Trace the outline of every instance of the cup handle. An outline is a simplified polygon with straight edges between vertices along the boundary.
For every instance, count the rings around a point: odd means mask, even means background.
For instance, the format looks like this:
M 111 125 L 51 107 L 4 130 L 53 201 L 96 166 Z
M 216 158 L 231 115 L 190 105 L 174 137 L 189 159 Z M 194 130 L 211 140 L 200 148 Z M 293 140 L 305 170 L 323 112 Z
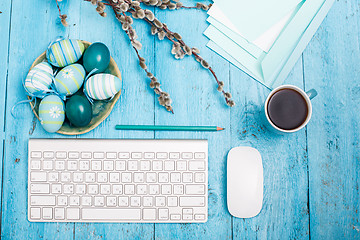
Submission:
M 310 100 L 311 100 L 318 95 L 317 91 L 314 89 L 312 89 L 306 92 L 306 93 L 308 96 Z

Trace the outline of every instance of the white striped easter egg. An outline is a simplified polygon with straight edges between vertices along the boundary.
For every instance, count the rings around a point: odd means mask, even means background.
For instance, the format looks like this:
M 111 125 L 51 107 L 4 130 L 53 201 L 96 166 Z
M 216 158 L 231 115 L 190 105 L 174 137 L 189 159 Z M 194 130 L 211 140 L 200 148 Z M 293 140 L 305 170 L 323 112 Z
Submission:
M 24 85 L 26 90 L 30 95 L 34 95 L 38 97 L 43 97 L 48 90 L 49 90 L 53 80 L 53 70 L 50 64 L 46 62 L 41 62 L 31 69 L 26 77 Z
M 38 110 L 40 122 L 44 129 L 48 132 L 52 133 L 58 131 L 61 127 L 63 123 L 65 118 L 64 105 L 63 101 L 56 95 L 48 95 L 41 100 L 39 107 L 39 112 Z
M 46 54 L 46 56 L 48 60 L 53 66 L 60 67 L 64 67 L 74 63 L 78 61 L 81 57 L 84 52 L 85 48 L 83 43 L 79 40 L 71 39 L 63 39 L 65 40 L 58 41 L 52 44 Z
M 101 73 L 103 74 L 97 74 L 89 78 L 86 82 L 84 86 L 85 93 L 90 97 L 95 100 L 102 100 L 107 99 L 112 97 L 121 90 L 121 80 L 117 77 L 113 75 L 109 74 Z
M 59 93 L 67 96 L 71 95 L 77 92 L 81 87 L 84 81 L 85 75 L 85 71 L 83 66 L 79 64 L 73 64 L 63 68 L 60 72 L 59 71 L 55 77 L 54 82 L 56 89 Z

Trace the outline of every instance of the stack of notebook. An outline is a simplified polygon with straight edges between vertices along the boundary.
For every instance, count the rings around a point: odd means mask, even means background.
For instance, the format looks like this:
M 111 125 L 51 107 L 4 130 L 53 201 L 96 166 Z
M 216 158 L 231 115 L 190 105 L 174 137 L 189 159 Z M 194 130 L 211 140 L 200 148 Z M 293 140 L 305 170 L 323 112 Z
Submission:
M 207 20 L 210 24 L 204 33 L 210 40 L 207 46 L 258 81 L 271 88 L 273 88 L 282 84 L 318 28 L 333 4 L 334 0 L 233 0 L 214 0 L 214 3 L 208 12 L 209 16 Z

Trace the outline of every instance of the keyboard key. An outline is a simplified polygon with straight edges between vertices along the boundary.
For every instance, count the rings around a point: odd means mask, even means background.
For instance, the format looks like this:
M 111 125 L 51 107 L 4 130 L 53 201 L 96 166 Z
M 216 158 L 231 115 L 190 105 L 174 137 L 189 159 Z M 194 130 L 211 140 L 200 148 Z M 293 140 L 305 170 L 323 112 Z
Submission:
M 161 194 L 164 195 L 170 195 L 172 191 L 172 185 L 168 184 L 164 184 L 163 186 L 162 184 L 161 190 Z
M 205 220 L 205 214 L 195 214 L 194 219 L 197 220 Z
M 205 193 L 205 185 L 186 185 L 185 188 L 185 193 L 188 195 L 204 195 Z
M 141 199 L 140 197 L 130 197 L 130 205 L 133 207 L 140 207 Z
M 145 196 L 147 197 L 143 197 L 143 206 L 146 207 L 152 207 L 153 205 L 153 197 L 151 197 Z
M 179 204 L 178 203 L 177 197 L 171 196 L 172 197 L 168 197 L 168 206 L 171 207 L 175 207 Z
M 159 210 L 159 220 L 168 220 L 169 216 L 169 209 L 161 208 Z
M 197 152 L 194 154 L 194 158 L 197 159 L 205 159 L 205 153 L 201 152 Z
M 155 173 L 147 173 L 146 175 L 146 179 L 147 183 L 153 183 L 157 182 L 157 174 Z
M 86 171 L 90 170 L 90 162 L 88 161 L 80 161 L 79 164 L 79 169 L 82 171 Z
M 104 195 L 108 195 L 111 194 L 111 185 L 107 184 L 102 184 L 100 187 L 100 194 Z
M 81 172 L 75 172 L 73 175 L 73 181 L 76 183 L 83 182 L 83 173 Z
M 109 209 L 103 208 L 99 209 L 93 208 L 86 209 L 88 208 L 83 208 L 82 211 L 82 219 L 85 220 L 136 220 L 140 220 L 141 218 L 141 209 L 137 209 L 133 208 L 129 209 L 119 209 L 113 208 Z
M 54 211 L 54 216 L 56 220 L 63 220 L 65 217 L 65 209 L 63 208 L 55 208 Z
M 76 194 L 82 195 L 86 193 L 86 185 L 82 184 L 78 184 L 80 185 L 76 185 L 76 189 L 75 190 Z
M 115 152 L 107 152 L 106 154 L 106 158 L 109 159 L 116 159 L 117 157 L 117 153 Z
M 155 197 L 155 203 L 156 207 L 164 207 L 166 204 L 166 198 L 164 197 Z
M 131 158 L 134 159 L 141 159 L 142 157 L 142 153 L 140 152 L 135 152 L 131 153 Z
M 193 219 L 193 215 L 187 214 L 185 214 L 181 217 L 183 217 L 183 220 L 192 220 Z
M 50 172 L 48 176 L 49 177 L 49 181 L 52 182 L 58 182 L 59 180 L 59 176 L 58 172 Z
M 156 220 L 156 209 L 143 209 L 143 219 L 146 220 Z
M 72 206 L 79 206 L 80 204 L 80 197 L 78 196 L 73 196 L 69 197 L 69 205 Z
M 65 162 L 63 161 L 55 161 L 55 170 L 64 170 L 65 168 Z
M 118 195 L 119 195 L 123 193 L 122 189 L 122 185 L 120 184 L 116 184 L 118 185 L 113 185 L 113 194 Z
M 205 181 L 205 173 L 195 173 L 195 182 L 198 183 L 204 183 Z
M 132 185 L 126 184 L 128 185 L 124 185 L 124 193 L 127 195 L 131 195 L 135 194 L 135 185 L 130 184 Z
M 104 161 L 104 170 L 107 171 L 112 171 L 114 168 L 114 162 L 112 161 Z
M 138 161 L 128 161 L 128 170 L 131 171 L 137 171 L 138 169 Z
M 124 161 L 116 161 L 115 164 L 115 169 L 118 171 L 124 171 L 126 168 L 126 162 Z
M 150 165 L 151 167 L 150 161 L 140 161 L 140 170 L 143 171 L 148 171 L 151 169 Z
M 112 183 L 116 183 L 120 182 L 120 173 L 116 172 L 111 172 L 109 175 L 109 181 Z
M 74 192 L 74 186 L 71 184 L 65 184 L 63 185 L 64 193 L 67 194 L 73 194 Z
M 168 158 L 168 154 L 165 152 L 158 152 L 156 155 L 157 159 L 167 159 Z
M 186 183 L 192 183 L 193 181 L 193 173 L 189 172 L 191 173 L 183 173 L 183 182 Z
M 94 152 L 93 155 L 94 159 L 104 159 L 105 157 L 105 156 L 104 152 Z
M 91 196 L 85 196 L 81 198 L 81 202 L 82 206 L 91 206 L 92 202 L 92 200 Z
M 191 214 L 192 216 L 193 212 L 193 209 L 191 208 L 183 208 L 182 210 L 182 214 Z
M 152 195 L 158 195 L 160 192 L 160 186 L 158 185 L 149 185 L 149 193 Z
M 155 153 L 151 152 L 145 152 L 144 154 L 144 158 L 147 159 L 154 159 L 155 157 Z
M 95 178 L 96 174 L 92 172 L 86 172 L 85 175 L 85 182 L 95 182 Z
M 67 206 L 68 204 L 68 198 L 65 196 L 58 196 L 57 201 L 58 205 L 61 206 Z
M 136 187 L 137 189 L 136 193 L 139 195 L 146 195 L 147 193 L 147 185 L 139 184 L 141 185 L 137 185 Z
M 102 183 L 106 183 L 108 180 L 107 173 L 105 172 L 98 172 L 97 175 L 97 182 Z
M 30 208 L 30 218 L 33 219 L 40 219 L 41 217 L 41 209 L 39 208 Z
M 71 159 L 78 159 L 80 155 L 79 156 L 79 152 L 69 152 L 68 156 L 70 160 Z
M 205 198 L 203 197 L 180 197 L 180 206 L 183 207 L 201 207 L 205 206 Z
M 175 169 L 175 161 L 165 161 L 164 166 L 165 171 L 174 171 Z
M 177 165 L 176 169 L 179 171 L 186 171 L 187 169 L 187 162 L 185 161 L 177 161 L 176 164 Z
M 171 214 L 170 217 L 171 220 L 181 220 L 181 215 L 179 214 Z
M 82 152 L 81 154 L 81 158 L 84 159 L 91 159 L 92 157 L 92 153 L 90 152 Z
M 189 169 L 190 171 L 194 171 L 205 170 L 205 161 L 190 161 L 189 164 Z
M 41 161 L 39 160 L 32 160 L 30 165 L 32 170 L 40 170 L 41 168 Z
M 53 168 L 53 161 L 49 160 L 44 160 L 43 163 L 43 169 L 46 170 L 52 170 Z
M 176 152 L 172 152 L 169 154 L 169 158 L 172 159 L 179 159 L 180 157 L 180 153 Z
M 98 194 L 99 192 L 99 186 L 95 184 L 89 184 L 88 187 L 88 193 L 94 195 Z
M 50 193 L 50 185 L 48 184 L 31 184 L 30 187 L 30 192 L 32 193 L 41 194 Z
M 52 184 L 52 191 L 51 189 L 52 194 L 61 194 L 62 190 L 62 185 L 60 184 Z
M 46 172 L 31 172 L 30 179 L 33 182 L 45 182 L 46 180 Z
M 94 171 L 100 171 L 102 168 L 102 162 L 100 161 L 93 161 L 95 160 L 91 161 L 91 169 Z
M 46 159 L 53 159 L 54 157 L 54 152 L 46 151 L 43 153 L 43 157 Z
M 103 196 L 98 196 L 94 197 L 94 205 L 97 206 L 103 206 L 105 205 L 104 198 Z
M 67 158 L 67 153 L 63 151 L 59 151 L 61 152 L 56 152 L 56 158 L 59 159 L 63 159 Z
M 181 181 L 181 174 L 179 173 L 171 173 L 170 175 L 170 179 L 171 183 L 180 183 Z
M 163 162 L 161 161 L 153 161 L 152 164 L 152 169 L 155 171 L 162 171 L 163 169 L 163 165 L 162 167 Z
M 67 215 L 66 213 L 67 219 L 72 220 L 79 220 L 80 218 L 80 209 L 78 208 L 67 208 Z
M 174 194 L 176 195 L 180 195 L 184 194 L 184 186 L 182 185 L 174 185 Z
M 140 183 L 144 182 L 144 173 L 141 173 L 138 172 L 134 173 L 134 182 L 136 183 Z
M 76 161 L 70 160 L 72 161 L 69 161 L 67 162 L 68 166 L 67 168 L 69 168 L 67 169 L 73 171 L 78 169 L 78 162 Z
M 183 160 L 184 159 L 192 159 L 193 155 L 191 152 L 183 152 L 181 156 Z
M 132 179 L 132 174 L 128 172 L 125 172 L 121 174 L 123 184 L 124 183 L 130 183 Z
M 110 207 L 115 207 L 117 205 L 116 198 L 117 197 L 110 196 L 112 197 L 107 197 L 106 200 L 106 205 Z
M 70 182 L 71 178 L 71 176 L 69 172 L 64 172 L 66 173 L 61 173 L 61 181 L 64 182 Z
M 30 155 L 31 157 L 32 158 L 41 158 L 42 157 L 42 153 L 39 151 L 33 151 L 33 153 L 32 151 Z
M 54 206 L 55 204 L 55 196 L 31 196 L 30 199 L 30 205 L 35 206 Z
M 130 157 L 130 153 L 128 152 L 120 152 L 119 155 L 119 159 L 129 159 Z
M 166 172 L 162 172 L 158 174 L 159 182 L 160 183 L 168 183 L 169 181 L 169 174 Z
M 129 201 L 128 197 L 120 197 L 118 198 L 119 204 L 120 207 L 125 207 L 129 206 Z

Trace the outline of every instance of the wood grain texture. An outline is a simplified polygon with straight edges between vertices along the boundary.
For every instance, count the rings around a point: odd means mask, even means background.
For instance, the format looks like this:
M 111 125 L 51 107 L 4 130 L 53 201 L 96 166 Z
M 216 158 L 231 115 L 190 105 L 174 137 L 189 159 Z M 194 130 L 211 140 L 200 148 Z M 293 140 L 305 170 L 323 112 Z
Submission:
M 1 239 L 256 239 L 360 239 L 359 208 L 359 176 L 360 166 L 359 133 L 360 73 L 358 65 L 360 61 L 360 17 L 358 0 L 337 1 L 285 83 L 294 84 L 307 90 L 315 87 L 320 95 L 313 100 L 313 118 L 307 127 L 298 133 L 285 136 L 274 135 L 264 128 L 260 116 L 262 105 L 269 91 L 205 47 L 207 40 L 202 34 L 206 27 L 206 13 L 196 10 L 164 11 L 155 10 L 158 18 L 167 23 L 170 29 L 180 33 L 190 46 L 197 46 L 233 95 L 237 105 L 231 109 L 225 106 L 222 96 L 218 93 L 212 76 L 189 56 L 179 62 L 170 54 L 171 44 L 151 36 L 148 25 L 136 19 L 134 26 L 144 47 L 140 52 L 146 58 L 149 69 L 158 77 L 164 91 L 169 92 L 173 100 L 174 116 L 160 107 L 145 75 L 138 65 L 136 56 L 120 26 L 109 9 L 107 18 L 100 17 L 90 3 L 79 0 L 67 0 L 60 3 L 63 13 L 68 14 L 69 27 L 64 29 L 59 20 L 55 1 L 11 0 L 0 2 L 0 79 L 8 84 L 0 84 L 0 122 L 4 128 L 4 155 L 2 162 Z M 42 53 L 50 41 L 59 35 L 93 42 L 100 41 L 106 44 L 119 67 L 123 78 L 122 94 L 109 117 L 94 130 L 84 135 L 73 137 L 92 138 L 181 138 L 209 139 L 209 221 L 204 224 L 156 224 L 30 223 L 27 219 L 27 144 L 29 138 L 57 138 L 65 136 L 46 133 L 33 115 L 28 105 L 19 107 L 16 112 L 17 118 L 13 118 L 10 113 L 11 108 L 16 102 L 26 99 L 21 83 L 35 58 Z M 262 153 L 264 169 L 264 204 L 261 213 L 253 219 L 235 219 L 228 213 L 226 203 L 226 155 L 232 146 L 253 146 Z M 222 132 L 209 133 L 114 131 L 115 124 L 218 125 L 227 129 Z M 187 6 L 195 3 L 191 0 L 183 0 Z
M 318 88 L 319 96 L 313 100 L 314 112 L 312 123 L 308 127 L 308 139 L 309 167 L 310 182 L 309 183 L 311 236 L 317 239 L 360 239 L 360 226 L 359 203 L 360 194 L 359 187 L 360 181 L 359 174 L 360 168 L 359 133 L 360 127 L 359 123 L 360 115 L 359 110 L 360 96 L 359 85 L 360 75 L 359 64 L 360 60 L 359 35 L 360 28 L 359 13 L 359 1 L 337 1 L 334 5 L 327 18 L 304 53 L 304 67 L 306 88 Z

